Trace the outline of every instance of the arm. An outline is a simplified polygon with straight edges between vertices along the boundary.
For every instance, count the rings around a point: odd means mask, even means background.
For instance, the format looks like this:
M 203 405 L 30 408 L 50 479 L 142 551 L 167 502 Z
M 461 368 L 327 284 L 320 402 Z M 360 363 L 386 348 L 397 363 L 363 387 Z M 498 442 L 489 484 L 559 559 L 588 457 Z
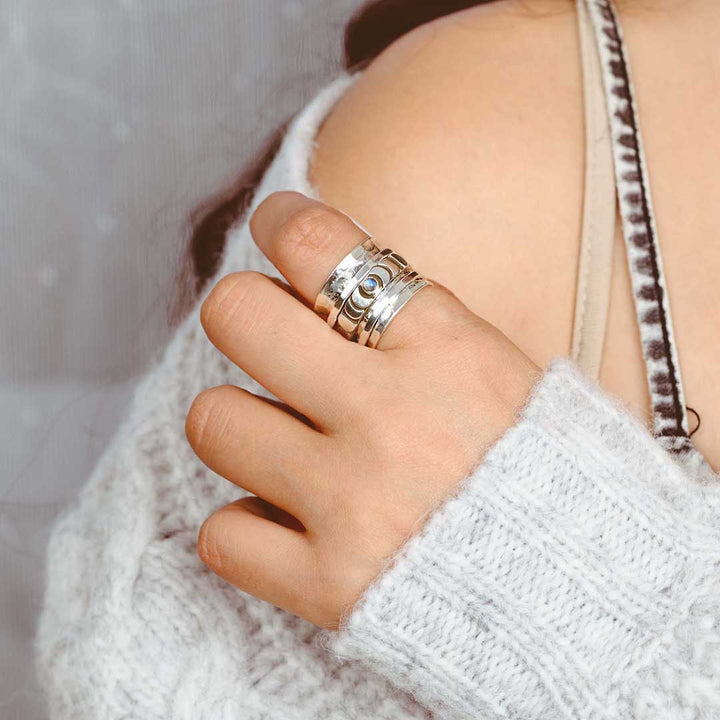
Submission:
M 633 417 L 582 375 L 569 360 L 556 359 L 539 381 L 516 422 L 495 444 L 454 495 L 405 546 L 349 614 L 331 643 L 338 654 L 365 662 L 415 696 L 441 718 L 699 718 L 720 717 L 720 521 L 717 514 L 718 488 L 695 486 Z

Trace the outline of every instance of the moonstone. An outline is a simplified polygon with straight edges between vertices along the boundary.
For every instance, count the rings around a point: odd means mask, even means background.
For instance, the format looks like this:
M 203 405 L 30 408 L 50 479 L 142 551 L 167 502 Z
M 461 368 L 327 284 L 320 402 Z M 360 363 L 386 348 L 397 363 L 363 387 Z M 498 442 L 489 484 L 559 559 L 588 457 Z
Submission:
M 368 292 L 373 292 L 378 286 L 378 281 L 374 278 L 371 277 L 364 279 L 362 285 L 364 290 Z

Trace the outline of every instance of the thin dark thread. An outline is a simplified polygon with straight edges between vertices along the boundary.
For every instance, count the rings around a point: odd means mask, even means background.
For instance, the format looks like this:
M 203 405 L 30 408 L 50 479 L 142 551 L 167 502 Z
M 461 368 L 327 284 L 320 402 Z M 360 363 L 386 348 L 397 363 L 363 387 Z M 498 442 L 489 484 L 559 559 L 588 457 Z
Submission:
M 700 429 L 701 425 L 701 419 L 699 413 L 692 408 L 686 405 L 686 410 L 693 414 L 697 420 L 697 425 L 694 430 L 693 429 L 688 435 L 689 439 Z
M 650 221 L 650 215 L 645 178 L 639 152 L 640 146 L 639 135 L 635 119 L 635 112 L 634 99 L 631 92 L 629 75 L 624 47 L 621 41 L 619 45 L 620 67 L 624 82 L 627 88 L 629 98 L 628 103 L 631 111 L 628 119 L 638 150 L 636 157 L 639 174 L 639 182 L 641 190 L 641 203 L 645 224 L 649 238 L 648 250 L 650 258 L 653 279 L 657 292 L 657 301 L 660 314 L 660 323 L 662 330 L 664 349 L 671 380 L 673 400 L 678 435 L 687 436 L 682 426 L 682 408 L 680 402 L 677 377 L 673 361 L 665 311 L 663 303 L 664 294 L 663 289 L 659 281 L 659 271 L 655 244 L 656 240 L 653 227 Z M 601 0 L 609 11 L 610 21 L 616 34 L 620 39 L 620 30 L 611 4 L 605 0 Z

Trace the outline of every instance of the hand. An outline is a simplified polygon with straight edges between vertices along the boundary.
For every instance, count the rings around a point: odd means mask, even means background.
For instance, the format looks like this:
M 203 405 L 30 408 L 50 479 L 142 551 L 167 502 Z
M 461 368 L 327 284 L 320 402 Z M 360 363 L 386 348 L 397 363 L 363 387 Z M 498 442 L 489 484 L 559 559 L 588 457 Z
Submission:
M 199 531 L 199 556 L 213 571 L 241 589 L 326 628 L 334 628 L 391 557 L 482 458 L 487 448 L 512 424 L 540 372 L 538 367 L 496 328 L 468 310 L 451 292 L 436 282 L 417 293 L 395 316 L 375 350 L 344 339 L 312 310 L 313 302 L 329 273 L 344 255 L 367 236 L 346 215 L 295 192 L 278 192 L 263 200 L 249 221 L 254 240 L 291 286 L 254 271 L 236 272 L 221 279 L 202 305 L 201 320 L 208 337 L 225 355 L 282 401 L 278 404 L 234 386 L 215 387 L 198 395 L 187 416 L 186 433 L 195 452 L 214 471 L 253 494 L 211 514 Z

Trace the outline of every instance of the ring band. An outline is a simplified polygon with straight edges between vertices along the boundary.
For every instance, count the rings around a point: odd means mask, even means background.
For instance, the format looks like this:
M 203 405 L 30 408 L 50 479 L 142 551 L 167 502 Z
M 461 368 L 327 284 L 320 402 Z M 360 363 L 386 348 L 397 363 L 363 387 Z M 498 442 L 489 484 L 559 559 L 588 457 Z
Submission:
M 382 335 L 391 321 L 405 304 L 421 289 L 432 284 L 432 282 L 418 275 L 413 271 L 402 278 L 401 287 L 392 296 L 388 298 L 387 304 L 383 310 L 372 328 L 369 332 L 367 340 L 364 344 L 372 348 L 376 347 Z
M 347 288 L 352 281 L 353 276 L 365 266 L 380 250 L 369 237 L 357 245 L 340 261 L 330 274 L 316 298 L 314 306 L 314 310 L 324 319 L 328 319 L 338 303 L 343 303 Z M 335 317 L 328 324 L 334 325 Z
M 330 326 L 351 341 L 376 349 L 381 337 L 391 321 L 414 294 L 424 287 L 433 285 L 431 281 L 419 275 L 403 257 L 388 248 L 379 251 L 371 237 L 367 237 L 350 251 L 331 272 L 315 300 L 314 309 Z
M 408 266 L 407 260 L 388 249 L 384 249 L 374 258 L 369 267 L 357 273 L 353 280 L 354 286 L 340 308 L 336 318 L 334 327 L 348 339 L 353 339 L 365 314 L 383 292 Z M 329 323 L 332 317 L 328 317 Z

